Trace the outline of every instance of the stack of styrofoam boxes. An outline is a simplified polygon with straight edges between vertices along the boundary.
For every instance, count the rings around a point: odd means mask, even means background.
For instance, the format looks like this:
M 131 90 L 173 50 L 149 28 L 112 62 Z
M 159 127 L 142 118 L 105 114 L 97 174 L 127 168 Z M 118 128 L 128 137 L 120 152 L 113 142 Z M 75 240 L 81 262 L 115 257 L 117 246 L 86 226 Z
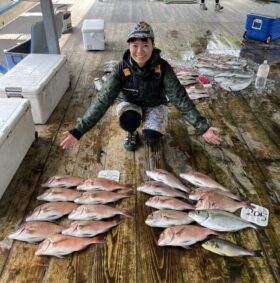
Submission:
M 0 97 L 26 98 L 30 100 L 33 119 L 35 124 L 42 124 L 46 123 L 49 117 L 64 94 L 69 86 L 70 82 L 70 78 L 65 55 L 49 54 L 30 54 L 21 61 L 0 79 Z
M 30 102 L 26 99 L 12 99 L 2 98 L 0 101 L 0 199 L 3 194 L 28 150 L 35 138 L 35 130 L 32 118 Z
M 83 23 L 82 28 L 83 42 L 85 50 L 104 50 L 105 48 L 105 40 L 104 23 L 104 19 L 85 19 Z

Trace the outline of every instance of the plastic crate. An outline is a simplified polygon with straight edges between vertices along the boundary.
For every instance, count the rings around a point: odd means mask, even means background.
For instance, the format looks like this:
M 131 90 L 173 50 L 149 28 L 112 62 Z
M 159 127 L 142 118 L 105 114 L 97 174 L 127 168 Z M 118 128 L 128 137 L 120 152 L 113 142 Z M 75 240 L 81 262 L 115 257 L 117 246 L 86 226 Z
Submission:
M 247 15 L 246 26 L 246 30 L 244 34 L 244 38 L 251 39 L 264 42 L 269 43 L 276 40 L 280 38 L 280 17 L 252 13 Z

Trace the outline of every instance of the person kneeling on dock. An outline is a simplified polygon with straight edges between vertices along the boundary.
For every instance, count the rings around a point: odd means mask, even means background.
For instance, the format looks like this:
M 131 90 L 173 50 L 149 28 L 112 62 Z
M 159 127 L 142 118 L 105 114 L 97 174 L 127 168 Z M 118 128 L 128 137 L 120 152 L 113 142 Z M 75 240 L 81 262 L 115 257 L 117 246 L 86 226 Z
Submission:
M 202 116 L 188 96 L 185 89 L 180 83 L 175 73 L 169 63 L 160 57 L 160 50 L 155 47 L 154 38 L 154 33 L 151 26 L 144 22 L 140 22 L 130 27 L 127 40 L 129 49 L 124 52 L 123 59 L 112 72 L 95 99 L 86 112 L 83 117 L 78 119 L 77 125 L 72 129 L 65 133 L 64 139 L 61 143 L 61 147 L 65 149 L 76 144 L 79 139 L 99 121 L 113 102 L 117 100 L 117 114 L 121 128 L 128 132 L 127 137 L 124 141 L 124 146 L 126 150 L 135 151 L 139 144 L 139 136 L 136 130 L 142 124 L 144 136 L 149 144 L 153 144 L 159 141 L 166 131 L 168 114 L 167 99 L 171 101 L 182 114 L 183 118 L 196 128 L 197 132 L 203 137 L 206 142 L 217 145 L 221 143 L 221 139 L 216 133 L 220 130 L 210 126 L 206 118 Z

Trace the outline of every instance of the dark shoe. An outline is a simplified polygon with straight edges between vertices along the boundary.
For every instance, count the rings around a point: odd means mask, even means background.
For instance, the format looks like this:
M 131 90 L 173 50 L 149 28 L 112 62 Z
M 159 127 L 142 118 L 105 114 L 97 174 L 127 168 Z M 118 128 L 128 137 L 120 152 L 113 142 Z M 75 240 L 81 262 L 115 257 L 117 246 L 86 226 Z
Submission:
M 215 11 L 219 11 L 223 9 L 224 7 L 219 4 L 216 4 L 215 7 Z
M 207 5 L 206 7 L 205 3 L 201 3 L 203 4 L 200 4 L 200 9 L 203 10 L 208 10 Z
M 139 144 L 139 136 L 137 131 L 135 132 L 128 132 L 127 138 L 124 141 L 124 148 L 129 151 L 135 151 L 137 148 Z

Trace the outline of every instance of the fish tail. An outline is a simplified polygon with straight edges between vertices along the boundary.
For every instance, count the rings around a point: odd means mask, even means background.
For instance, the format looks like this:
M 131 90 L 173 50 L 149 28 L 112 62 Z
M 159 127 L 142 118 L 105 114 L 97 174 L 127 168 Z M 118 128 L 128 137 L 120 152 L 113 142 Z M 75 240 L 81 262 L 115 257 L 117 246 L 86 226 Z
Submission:
M 259 257 L 263 257 L 264 256 L 262 250 L 256 250 L 252 253 L 254 253 L 254 256 Z
M 251 227 L 257 231 L 258 232 L 262 231 L 261 230 L 261 227 L 253 224 L 249 227 Z
M 122 215 L 123 215 L 129 218 L 133 218 L 134 214 L 132 210 L 130 209 L 122 209 Z
M 101 235 L 101 236 L 94 237 L 90 239 L 90 243 L 95 244 L 93 243 L 99 244 L 100 243 L 101 244 L 106 242 L 106 238 L 105 237 Z
M 249 208 L 254 209 L 254 207 L 249 200 L 246 200 L 243 202 L 245 206 Z
M 122 187 L 126 188 L 130 188 L 130 190 L 133 186 L 133 184 L 122 184 Z
M 126 195 L 124 196 L 130 197 L 136 194 L 134 192 L 131 188 L 130 190 L 129 190 L 123 194 Z
M 134 191 L 131 189 L 122 189 L 124 190 L 119 190 L 117 193 L 121 194 L 127 197 L 129 197 L 135 195 Z
M 218 236 L 218 238 L 222 239 L 226 239 L 226 233 L 216 232 L 218 231 L 213 231 L 213 234 L 217 236 Z
M 50 182 L 48 181 L 46 182 L 41 184 L 41 187 L 49 187 Z
M 115 225 L 117 226 L 118 225 L 124 222 L 126 217 L 124 215 L 120 215 L 116 217 L 117 218 L 113 220 Z

